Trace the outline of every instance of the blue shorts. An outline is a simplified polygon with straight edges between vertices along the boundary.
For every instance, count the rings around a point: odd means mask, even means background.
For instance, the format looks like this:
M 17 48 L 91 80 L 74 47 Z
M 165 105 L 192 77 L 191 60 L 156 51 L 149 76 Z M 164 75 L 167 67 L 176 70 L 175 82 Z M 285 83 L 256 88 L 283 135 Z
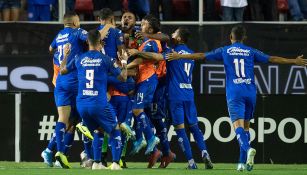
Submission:
M 197 123 L 198 123 L 197 114 L 197 112 L 194 101 L 177 101 L 169 100 L 169 112 L 171 116 L 172 120 L 172 124 L 175 126 L 182 124 L 184 124 L 185 120 L 187 121 L 188 125 L 193 125 Z
M 156 74 L 155 74 L 146 80 L 136 85 L 136 91 L 137 89 L 134 100 L 133 109 L 144 109 L 144 108 L 149 106 L 152 103 L 154 94 L 157 86 L 158 82 Z
M 248 97 L 241 97 L 229 99 L 227 99 L 228 112 L 232 122 L 234 122 L 239 119 L 242 119 L 246 121 L 251 121 L 249 120 L 253 119 L 253 115 L 256 103 L 256 96 L 252 96 Z
M 129 111 L 131 111 L 131 102 L 128 96 L 112 96 L 110 100 L 110 102 L 113 107 L 115 111 L 115 113 L 117 117 L 118 122 L 121 123 L 126 122 L 127 119 L 129 114 Z
M 65 84 L 66 85 L 57 84 L 55 90 L 54 88 L 54 92 L 55 102 L 57 107 L 64 106 L 69 106 L 67 105 L 74 106 L 76 105 L 76 99 L 78 91 L 78 84 L 76 83 L 73 84 L 69 84 L 71 85 Z
M 146 114 L 148 114 L 148 118 L 149 117 L 152 119 L 162 119 L 166 117 L 167 112 L 167 108 L 166 106 L 167 102 L 166 91 L 166 87 L 165 83 L 160 83 L 159 81 L 159 84 L 158 84 L 155 92 L 153 97 L 153 101 L 149 107 L 148 108 Z
M 50 21 L 51 19 L 50 5 L 46 5 L 28 4 L 28 20 L 31 21 Z
M 83 122 L 89 129 L 92 132 L 100 127 L 107 133 L 110 134 L 115 127 L 116 127 L 117 123 L 118 122 L 116 118 L 115 113 L 111 104 L 107 102 L 107 105 L 93 104 L 95 105 L 86 105 L 78 103 L 77 104 L 77 108 L 79 113 L 83 120 Z
M 19 8 L 21 7 L 21 3 L 20 0 L 0 0 L 0 10 L 8 9 Z

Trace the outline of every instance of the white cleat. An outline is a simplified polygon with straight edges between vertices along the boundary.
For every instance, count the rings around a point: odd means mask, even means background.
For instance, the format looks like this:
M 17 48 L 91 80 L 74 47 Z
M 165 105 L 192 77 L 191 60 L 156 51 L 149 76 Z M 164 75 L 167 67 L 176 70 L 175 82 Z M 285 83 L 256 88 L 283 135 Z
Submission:
M 241 163 L 239 163 L 237 167 L 237 171 L 244 171 L 245 169 L 245 164 Z
M 246 168 L 247 171 L 251 171 L 253 168 L 254 162 L 254 158 L 256 154 L 256 150 L 254 148 L 250 148 L 247 152 L 247 155 Z
M 101 162 L 99 163 L 94 162 L 92 165 L 92 170 L 96 170 L 107 169 L 104 165 L 103 166 Z
M 54 164 L 55 167 L 62 168 L 62 167 L 59 161 L 57 159 Z
M 110 167 L 111 170 L 122 170 L 122 169 L 119 164 L 118 164 L 115 162 L 114 161 Z

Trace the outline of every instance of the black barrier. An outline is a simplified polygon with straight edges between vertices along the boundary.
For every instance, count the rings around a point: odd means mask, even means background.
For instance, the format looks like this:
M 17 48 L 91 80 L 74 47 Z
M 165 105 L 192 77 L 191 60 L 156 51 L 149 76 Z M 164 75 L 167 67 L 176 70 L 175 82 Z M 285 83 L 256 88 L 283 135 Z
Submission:
M 1 130 L 0 134 L 1 142 L 0 147 L 1 149 L 0 160 L 3 160 L 14 161 L 15 157 L 15 106 L 15 94 L 13 93 L 0 93 L 0 112 L 1 110 L 0 116 L 2 123 L 1 121 L 0 130 Z
M 307 142 L 307 104 L 303 103 L 307 98 L 306 96 L 288 95 L 270 95 L 268 96 L 258 96 L 255 114 L 255 118 L 252 122 L 251 129 L 252 146 L 257 149 L 256 163 L 307 163 L 306 151 L 305 146 Z M 35 93 L 28 92 L 22 94 L 21 113 L 21 161 L 41 161 L 40 154 L 42 150 L 46 147 L 54 129 L 57 114 L 52 93 Z M 208 149 L 214 162 L 223 162 L 232 163 L 237 162 L 239 151 L 237 141 L 229 119 L 224 95 L 201 95 L 196 97 L 196 103 L 198 111 L 200 129 L 202 130 L 206 139 Z M 4 115 L 2 118 L 10 123 L 8 130 L 13 132 L 6 132 L 5 139 L 10 140 L 9 151 L 10 149 L 9 157 L 1 155 L 0 160 L 11 160 L 14 152 L 14 146 L 11 141 L 14 140 L 12 113 L 9 115 Z M 171 142 L 171 148 L 177 155 L 177 162 L 185 162 L 184 156 L 177 143 L 175 133 L 172 128 L 169 133 L 169 138 Z M 83 148 L 80 139 L 80 134 L 74 137 L 77 140 L 69 152 L 69 159 L 72 161 L 79 161 L 79 155 Z M 129 156 L 127 161 L 146 161 L 147 157 L 142 153 L 135 156 Z M 192 150 L 196 161 L 201 163 L 200 154 L 195 143 L 196 142 L 192 142 Z M 12 110 L 13 106 L 12 101 L 4 110 L 3 114 L 8 114 L 8 110 Z M 3 94 L 1 99 L 6 99 L 11 96 L 8 94 Z M 189 138 L 193 141 L 193 139 L 189 133 Z M 6 145 L 4 149 L 8 149 Z

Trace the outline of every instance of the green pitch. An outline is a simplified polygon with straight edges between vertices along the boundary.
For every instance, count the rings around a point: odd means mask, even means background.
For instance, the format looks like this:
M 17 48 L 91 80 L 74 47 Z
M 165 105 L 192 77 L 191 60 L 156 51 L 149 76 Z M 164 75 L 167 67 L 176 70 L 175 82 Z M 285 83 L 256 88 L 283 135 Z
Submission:
M 110 175 L 114 174 L 119 175 L 197 175 L 195 174 L 204 175 L 237 175 L 241 174 L 258 175 L 307 175 L 307 165 L 275 165 L 263 164 L 255 165 L 255 169 L 251 172 L 237 172 L 235 169 L 237 164 L 214 164 L 215 166 L 213 170 L 203 170 L 203 164 L 198 163 L 198 170 L 185 170 L 186 164 L 184 163 L 173 163 L 166 169 L 146 169 L 146 163 L 128 163 L 129 168 L 121 171 L 99 170 L 92 171 L 94 170 L 81 169 L 78 163 L 72 163 L 73 169 L 68 170 L 56 168 L 50 168 L 46 167 L 43 163 L 31 162 L 13 163 L 15 162 L 0 162 L 0 175 L 14 175 L 18 174 L 27 175 L 101 175 L 103 174 Z

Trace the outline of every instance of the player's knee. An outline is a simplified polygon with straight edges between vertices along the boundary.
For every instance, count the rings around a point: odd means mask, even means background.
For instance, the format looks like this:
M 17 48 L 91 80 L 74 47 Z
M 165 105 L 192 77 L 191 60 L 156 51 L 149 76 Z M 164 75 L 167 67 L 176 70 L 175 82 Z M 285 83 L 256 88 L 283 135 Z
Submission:
M 133 109 L 133 111 L 132 111 L 135 116 L 138 116 L 145 110 L 141 109 Z
M 184 127 L 185 129 L 184 124 L 182 124 L 174 126 L 175 130 L 180 129 L 184 129 Z

